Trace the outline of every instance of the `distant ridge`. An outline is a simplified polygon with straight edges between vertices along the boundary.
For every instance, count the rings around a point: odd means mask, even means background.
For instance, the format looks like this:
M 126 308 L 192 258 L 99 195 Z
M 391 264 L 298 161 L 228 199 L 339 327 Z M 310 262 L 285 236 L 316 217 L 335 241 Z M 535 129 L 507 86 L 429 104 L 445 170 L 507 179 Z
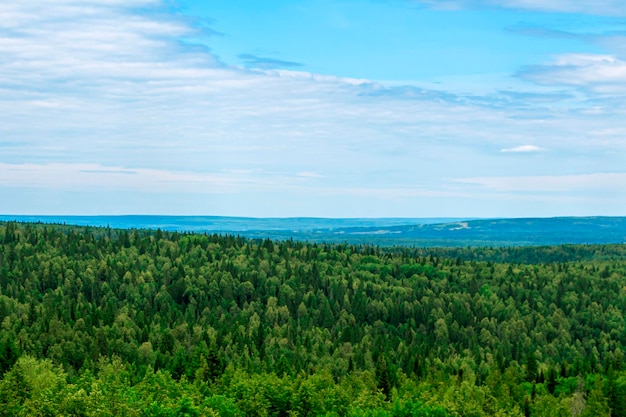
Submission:
M 399 245 L 418 246 L 444 246 L 448 247 L 469 246 L 509 246 L 579 244 L 620 244 L 626 242 L 626 217 L 570 217 L 536 218 L 473 219 L 455 218 L 362 218 L 346 219 L 318 218 L 260 218 L 205 216 L 151 216 L 135 215 L 113 216 L 30 216 L 0 215 L 0 221 L 37 222 L 83 226 L 94 226 L 127 229 L 159 229 L 173 231 L 180 231 L 236 234 L 252 238 L 289 239 L 304 240 L 312 242 L 342 242 L 391 246 Z
M 557 217 L 549 218 L 481 219 L 477 220 L 459 221 L 436 224 L 425 224 L 409 226 L 393 226 L 385 229 L 377 228 L 350 228 L 341 231 L 346 235 L 355 234 L 362 236 L 367 236 L 375 233 L 380 234 L 392 235 L 395 241 L 407 243 L 413 240 L 417 245 L 432 246 L 515 246 L 538 245 L 579 244 L 620 244 L 626 242 L 626 217 Z
M 98 226 L 127 229 L 138 228 L 159 229 L 173 231 L 217 232 L 224 231 L 235 232 L 252 231 L 292 231 L 331 230 L 350 227 L 386 227 L 408 225 L 443 223 L 466 220 L 465 218 L 329 218 L 303 217 L 273 218 L 238 217 L 220 216 L 172 216 L 150 215 L 78 216 L 32 215 L 0 215 L 0 219 L 5 221 L 14 220 L 22 222 L 40 222 L 54 224 L 63 224 L 85 226 Z

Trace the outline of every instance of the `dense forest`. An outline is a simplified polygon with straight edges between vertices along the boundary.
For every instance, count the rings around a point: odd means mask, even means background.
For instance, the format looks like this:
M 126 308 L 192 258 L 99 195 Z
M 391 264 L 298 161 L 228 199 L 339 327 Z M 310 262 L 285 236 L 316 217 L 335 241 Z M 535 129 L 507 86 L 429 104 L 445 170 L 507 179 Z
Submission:
M 0 223 L 0 416 L 432 416 L 573 416 L 626 416 L 626 245 L 581 245 L 550 247 L 438 249 L 396 248 L 246 239 L 233 236 L 11 223 Z

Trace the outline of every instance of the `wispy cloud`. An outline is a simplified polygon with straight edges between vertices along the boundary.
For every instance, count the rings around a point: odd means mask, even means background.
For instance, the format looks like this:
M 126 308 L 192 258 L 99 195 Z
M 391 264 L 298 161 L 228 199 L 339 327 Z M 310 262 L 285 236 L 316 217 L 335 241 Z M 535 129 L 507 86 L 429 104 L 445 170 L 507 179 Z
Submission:
M 102 190 L 123 190 L 156 193 L 182 193 L 186 192 L 206 194 L 221 193 L 234 193 L 252 189 L 279 190 L 296 186 L 298 178 L 323 178 L 318 173 L 302 172 L 295 175 L 289 175 L 282 173 L 268 173 L 258 170 L 233 170 L 217 172 L 198 172 L 178 170 L 135 168 L 128 168 L 81 163 L 15 164 L 0 163 L 0 185 L 7 187 L 22 187 L 79 191 Z
M 580 13 L 613 16 L 622 16 L 626 15 L 626 11 L 622 0 L 579 0 L 575 1 L 571 0 L 412 0 L 430 7 L 442 9 L 488 9 L 501 8 L 525 10 L 532 10 L 544 12 Z
M 590 35 L 586 34 L 573 33 L 567 31 L 544 27 L 524 25 L 519 25 L 508 28 L 508 31 L 516 34 L 541 38 L 558 39 L 572 39 L 586 41 L 590 39 Z
M 452 180 L 454 182 L 476 185 L 488 190 L 513 193 L 518 192 L 535 192 L 566 193 L 576 191 L 584 191 L 605 193 L 610 192 L 621 194 L 626 192 L 626 173 L 593 173 L 591 174 L 568 175 L 534 176 L 521 176 L 515 177 L 511 176 L 491 177 L 460 178 Z
M 556 103 L 566 101 L 574 98 L 574 94 L 565 91 L 541 93 L 533 92 L 505 91 L 499 91 L 498 94 L 502 99 L 510 101 L 512 103 L 518 103 L 526 105 L 540 103 Z
M 247 53 L 245 54 L 241 54 L 238 56 L 244 63 L 247 67 L 265 69 L 291 68 L 295 68 L 302 67 L 303 64 L 295 62 L 266 57 L 259 56 L 254 54 Z
M 307 171 L 303 171 L 298 173 L 297 172 L 297 176 L 303 178 L 324 178 L 324 176 L 318 173 L 314 172 Z
M 26 187 L 50 189 L 64 189 L 76 191 L 87 191 L 91 189 L 110 190 L 129 190 L 160 193 L 167 192 L 196 191 L 200 188 L 212 192 L 224 192 L 238 180 L 234 178 L 229 178 L 225 176 L 177 171 L 171 171 L 152 169 L 131 169 L 116 167 L 109 167 L 96 164 L 65 164 L 61 163 L 39 164 L 12 164 L 0 163 L 0 184 L 9 187 Z
M 501 152 L 506 153 L 529 153 L 542 152 L 548 150 L 534 145 L 522 145 L 516 147 L 511 148 L 507 148 L 501 149 L 500 153 Z
M 626 62 L 611 55 L 585 54 L 568 54 L 559 56 L 551 63 L 544 65 L 534 65 L 523 68 L 518 74 L 522 78 L 542 85 L 569 85 L 587 89 L 593 92 L 612 95 L 626 93 Z

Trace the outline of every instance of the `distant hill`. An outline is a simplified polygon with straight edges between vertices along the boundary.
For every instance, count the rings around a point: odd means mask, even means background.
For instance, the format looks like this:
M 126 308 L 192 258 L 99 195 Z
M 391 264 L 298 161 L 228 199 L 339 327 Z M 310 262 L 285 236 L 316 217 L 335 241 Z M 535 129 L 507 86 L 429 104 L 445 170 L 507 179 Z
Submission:
M 371 240 L 383 245 L 410 244 L 421 246 L 512 246 L 539 245 L 626 243 L 626 217 L 560 217 L 554 218 L 485 219 L 451 222 L 435 224 L 423 224 L 407 226 L 394 226 L 386 228 L 348 228 L 334 231 L 335 234 L 342 234 L 341 238 L 351 242 Z
M 160 229 L 170 231 L 212 232 L 245 232 L 249 231 L 263 233 L 276 231 L 289 233 L 327 231 L 356 227 L 371 227 L 375 228 L 408 225 L 446 223 L 466 220 L 466 218 L 326 218 L 304 217 L 278 218 L 263 218 L 216 216 L 175 216 L 141 215 L 95 216 L 65 216 L 43 215 L 0 215 L 0 221 L 38 222 L 84 226 L 95 226 L 128 229 L 134 228 L 141 229 Z
M 37 222 L 86 226 L 99 226 L 129 229 L 159 229 L 171 231 L 201 232 L 239 235 L 252 238 L 267 238 L 279 240 L 293 239 L 314 242 L 341 242 L 389 246 L 402 245 L 425 247 L 506 246 L 626 243 L 626 217 L 566 217 L 544 218 L 487 219 L 433 218 L 384 218 L 362 219 L 288 218 L 255 218 L 208 216 L 24 216 L 0 215 L 0 220 L 14 220 L 22 222 Z

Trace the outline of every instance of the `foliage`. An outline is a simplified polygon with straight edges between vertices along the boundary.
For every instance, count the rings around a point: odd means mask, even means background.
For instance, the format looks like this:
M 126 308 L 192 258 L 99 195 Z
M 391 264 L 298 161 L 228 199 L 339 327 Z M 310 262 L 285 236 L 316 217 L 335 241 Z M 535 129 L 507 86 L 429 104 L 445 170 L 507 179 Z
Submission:
M 246 239 L 230 236 L 8 223 L 0 223 L 0 415 L 257 416 L 520 416 L 569 415 L 626 416 L 626 327 L 626 249 L 623 245 L 541 248 L 431 249 L 391 248 Z M 524 262 L 506 261 L 513 253 Z

